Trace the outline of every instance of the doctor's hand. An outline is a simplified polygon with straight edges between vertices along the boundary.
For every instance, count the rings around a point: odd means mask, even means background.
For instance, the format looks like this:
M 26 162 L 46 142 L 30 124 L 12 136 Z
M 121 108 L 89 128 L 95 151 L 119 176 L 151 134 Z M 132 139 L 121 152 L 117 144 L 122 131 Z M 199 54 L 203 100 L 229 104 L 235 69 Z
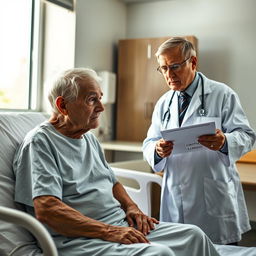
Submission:
M 155 149 L 157 154 L 162 158 L 168 157 L 172 152 L 173 148 L 173 142 L 171 141 L 166 141 L 163 139 L 161 139 L 157 141 Z
M 127 221 L 130 227 L 136 227 L 136 229 L 144 234 L 145 236 L 150 233 L 150 230 L 153 230 L 155 227 L 154 223 L 155 224 L 159 223 L 159 221 L 152 217 L 150 217 L 144 214 L 137 206 L 138 205 L 132 205 L 128 207 L 126 211 L 126 215 Z
M 198 138 L 198 142 L 204 146 L 210 149 L 211 150 L 217 151 L 220 150 L 223 146 L 225 142 L 226 138 L 224 134 L 221 130 L 217 129 L 216 128 L 216 133 L 213 135 L 203 135 Z

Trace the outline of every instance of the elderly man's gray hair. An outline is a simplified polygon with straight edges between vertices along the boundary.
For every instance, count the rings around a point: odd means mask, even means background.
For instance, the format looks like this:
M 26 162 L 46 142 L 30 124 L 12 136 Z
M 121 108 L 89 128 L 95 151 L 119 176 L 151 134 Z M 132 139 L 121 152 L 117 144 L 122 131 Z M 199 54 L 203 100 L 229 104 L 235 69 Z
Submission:
M 101 79 L 94 70 L 87 68 L 74 68 L 65 71 L 60 74 L 56 77 L 54 81 L 51 89 L 49 93 L 48 98 L 52 107 L 53 112 L 58 113 L 58 110 L 55 104 L 55 101 L 58 96 L 62 96 L 65 100 L 67 102 L 73 101 L 77 99 L 79 91 L 79 84 L 81 81 L 85 81 L 85 80 L 89 82 L 94 80 L 99 83 L 101 82 Z
M 172 37 L 160 45 L 155 55 L 157 58 L 161 55 L 164 54 L 170 50 L 172 48 L 176 48 L 174 47 L 180 46 L 182 56 L 185 58 L 188 58 L 192 56 L 196 56 L 196 52 L 194 47 L 192 43 L 184 38 L 180 37 Z

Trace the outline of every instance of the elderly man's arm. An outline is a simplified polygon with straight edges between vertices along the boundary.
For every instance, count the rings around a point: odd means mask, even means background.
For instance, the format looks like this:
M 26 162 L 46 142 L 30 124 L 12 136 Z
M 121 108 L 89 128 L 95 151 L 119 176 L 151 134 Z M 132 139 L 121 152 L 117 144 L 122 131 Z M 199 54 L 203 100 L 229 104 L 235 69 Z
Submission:
M 149 242 L 143 234 L 137 230 L 133 228 L 129 227 L 122 227 L 109 225 L 99 221 L 90 218 L 85 216 L 78 211 L 70 207 L 64 203 L 59 199 L 53 196 L 39 196 L 34 199 L 34 206 L 36 218 L 43 223 L 46 224 L 56 232 L 61 234 L 65 236 L 74 237 L 80 237 L 99 238 L 108 241 L 127 244 L 136 243 L 147 243 Z
M 117 182 L 113 187 L 113 194 L 116 199 L 120 202 L 121 206 L 124 210 L 126 213 L 127 221 L 131 227 L 135 227 L 145 235 L 147 235 L 150 231 L 150 230 L 154 229 L 154 225 L 155 223 L 159 223 L 159 221 L 154 218 L 149 217 L 142 212 L 129 196 L 121 183 Z

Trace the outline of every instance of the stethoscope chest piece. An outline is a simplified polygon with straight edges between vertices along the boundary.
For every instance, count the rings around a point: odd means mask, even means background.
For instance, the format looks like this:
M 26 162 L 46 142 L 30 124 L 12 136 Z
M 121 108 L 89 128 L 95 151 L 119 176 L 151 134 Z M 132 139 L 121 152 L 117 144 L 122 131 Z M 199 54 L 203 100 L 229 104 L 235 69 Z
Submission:
M 200 108 L 198 112 L 199 112 L 199 116 L 202 116 L 200 117 L 205 116 L 206 112 L 205 114 L 205 109 L 204 108 Z

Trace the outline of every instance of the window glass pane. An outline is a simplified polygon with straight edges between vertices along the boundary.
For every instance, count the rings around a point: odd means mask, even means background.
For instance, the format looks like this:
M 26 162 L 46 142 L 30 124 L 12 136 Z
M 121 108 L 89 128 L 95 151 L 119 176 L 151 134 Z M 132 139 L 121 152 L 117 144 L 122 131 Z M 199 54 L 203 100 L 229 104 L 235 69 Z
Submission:
M 0 98 L 0 108 L 15 109 L 27 109 L 29 106 L 29 82 L 30 60 L 31 21 L 32 9 L 32 0 L 0 0 L 1 7 L 0 10 L 0 33 L 1 37 L 0 44 Z

